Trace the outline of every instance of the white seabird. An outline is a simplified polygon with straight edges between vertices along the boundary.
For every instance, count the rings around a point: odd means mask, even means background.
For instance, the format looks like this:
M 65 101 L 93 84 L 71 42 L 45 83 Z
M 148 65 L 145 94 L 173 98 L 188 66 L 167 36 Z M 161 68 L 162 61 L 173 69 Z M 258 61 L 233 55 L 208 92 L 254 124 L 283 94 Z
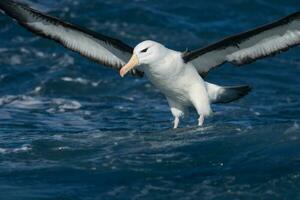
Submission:
M 46 38 L 51 39 L 74 51 L 75 51 L 88 58 L 102 64 L 119 70 L 122 77 L 129 72 L 133 75 L 141 77 L 145 74 L 152 83 L 166 96 L 172 113 L 174 117 L 174 128 L 178 127 L 180 117 L 184 116 L 187 110 L 191 106 L 195 108 L 199 115 L 198 125 L 202 125 L 205 117 L 211 114 L 211 103 L 227 103 L 238 99 L 246 95 L 250 90 L 249 86 L 224 87 L 209 83 L 203 80 L 210 69 L 217 67 L 227 62 L 236 65 L 242 65 L 250 63 L 258 59 L 277 54 L 299 44 L 300 42 L 300 12 L 295 13 L 269 24 L 256 28 L 252 30 L 229 37 L 206 47 L 183 53 L 169 49 L 159 43 L 152 41 L 143 41 L 134 48 L 116 39 L 104 35 L 63 21 L 40 12 L 31 8 L 26 5 L 10 0 L 0 0 L 0 9 L 30 31 Z

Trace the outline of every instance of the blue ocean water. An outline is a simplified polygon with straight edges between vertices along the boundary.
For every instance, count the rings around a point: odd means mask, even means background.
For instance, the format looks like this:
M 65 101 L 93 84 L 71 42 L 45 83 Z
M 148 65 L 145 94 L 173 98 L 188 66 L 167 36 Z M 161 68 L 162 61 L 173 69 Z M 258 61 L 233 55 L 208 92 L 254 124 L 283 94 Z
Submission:
M 178 130 L 171 130 L 172 118 L 166 100 L 147 80 L 128 77 L 121 79 L 117 72 L 91 62 L 51 41 L 39 38 L 20 27 L 9 18 L 1 14 L 0 19 L 0 199 L 7 200 L 44 200 L 147 199 L 269 199 L 300 199 L 300 70 L 299 47 L 272 58 L 265 59 L 241 68 L 226 65 L 210 73 L 208 81 L 222 85 L 249 84 L 254 90 L 246 97 L 237 102 L 212 106 L 215 112 L 202 128 L 196 127 L 196 114 L 192 112 L 190 118 L 185 119 Z M 155 40 L 177 50 L 193 49 L 203 46 L 227 36 L 271 21 L 300 10 L 300 3 L 292 0 L 280 1 L 252 0 L 211 1 L 197 0 L 178 1 L 140 0 L 131 1 L 111 0 L 104 1 L 66 0 L 57 1 L 45 0 L 32 0 L 27 2 L 42 11 L 114 37 L 119 38 L 133 46 L 145 39 Z

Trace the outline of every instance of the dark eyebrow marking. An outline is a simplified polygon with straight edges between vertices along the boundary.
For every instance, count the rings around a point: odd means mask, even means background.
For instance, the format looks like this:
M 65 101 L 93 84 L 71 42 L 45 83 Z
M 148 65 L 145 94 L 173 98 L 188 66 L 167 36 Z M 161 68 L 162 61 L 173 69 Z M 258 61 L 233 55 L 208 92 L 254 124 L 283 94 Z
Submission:
M 150 48 L 146 48 L 140 51 L 144 53 L 145 52 L 148 52 L 146 51 Z

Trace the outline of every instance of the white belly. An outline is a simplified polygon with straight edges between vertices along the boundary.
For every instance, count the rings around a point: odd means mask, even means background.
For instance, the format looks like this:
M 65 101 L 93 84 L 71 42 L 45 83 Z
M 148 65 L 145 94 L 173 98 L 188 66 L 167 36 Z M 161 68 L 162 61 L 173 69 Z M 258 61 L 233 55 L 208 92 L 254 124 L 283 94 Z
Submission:
M 186 65 L 180 72 L 176 72 L 176 70 L 164 73 L 163 71 L 156 73 L 152 71 L 145 71 L 146 75 L 151 82 L 156 87 L 168 98 L 172 99 L 172 100 L 187 106 L 191 105 L 190 95 L 193 88 L 197 87 L 205 89 L 204 82 L 192 65 Z

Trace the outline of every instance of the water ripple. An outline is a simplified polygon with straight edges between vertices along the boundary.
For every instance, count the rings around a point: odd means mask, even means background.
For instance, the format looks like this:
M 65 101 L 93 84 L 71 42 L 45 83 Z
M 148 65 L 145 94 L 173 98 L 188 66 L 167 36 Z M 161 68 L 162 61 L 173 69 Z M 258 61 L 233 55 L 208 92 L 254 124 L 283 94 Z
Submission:
M 147 80 L 128 77 L 120 79 L 117 72 L 89 61 L 77 54 L 66 50 L 55 43 L 37 37 L 16 25 L 7 17 L 0 15 L 0 122 L 0 199 L 163 199 L 167 198 L 182 199 L 280 199 L 294 199 L 299 194 L 300 180 L 299 117 L 300 109 L 299 94 L 299 49 L 297 48 L 279 56 L 254 63 L 244 68 L 234 68 L 227 65 L 209 74 L 208 80 L 221 85 L 250 84 L 254 91 L 241 100 L 230 104 L 213 106 L 214 112 L 213 116 L 207 119 L 204 127 L 196 127 L 198 116 L 191 110 L 191 115 L 183 120 L 179 129 L 175 130 L 170 129 L 173 120 L 166 101 L 163 97 Z M 220 39 L 230 34 L 237 33 L 280 17 L 294 11 L 298 6 L 297 2 L 269 2 L 262 0 L 208 2 L 204 1 L 174 2 L 170 0 L 160 1 L 137 0 L 133 1 L 94 1 L 72 0 L 54 1 L 26 0 L 26 2 L 47 13 L 87 27 L 113 37 L 119 38 L 133 46 L 142 40 L 153 39 L 177 50 L 194 49 Z

